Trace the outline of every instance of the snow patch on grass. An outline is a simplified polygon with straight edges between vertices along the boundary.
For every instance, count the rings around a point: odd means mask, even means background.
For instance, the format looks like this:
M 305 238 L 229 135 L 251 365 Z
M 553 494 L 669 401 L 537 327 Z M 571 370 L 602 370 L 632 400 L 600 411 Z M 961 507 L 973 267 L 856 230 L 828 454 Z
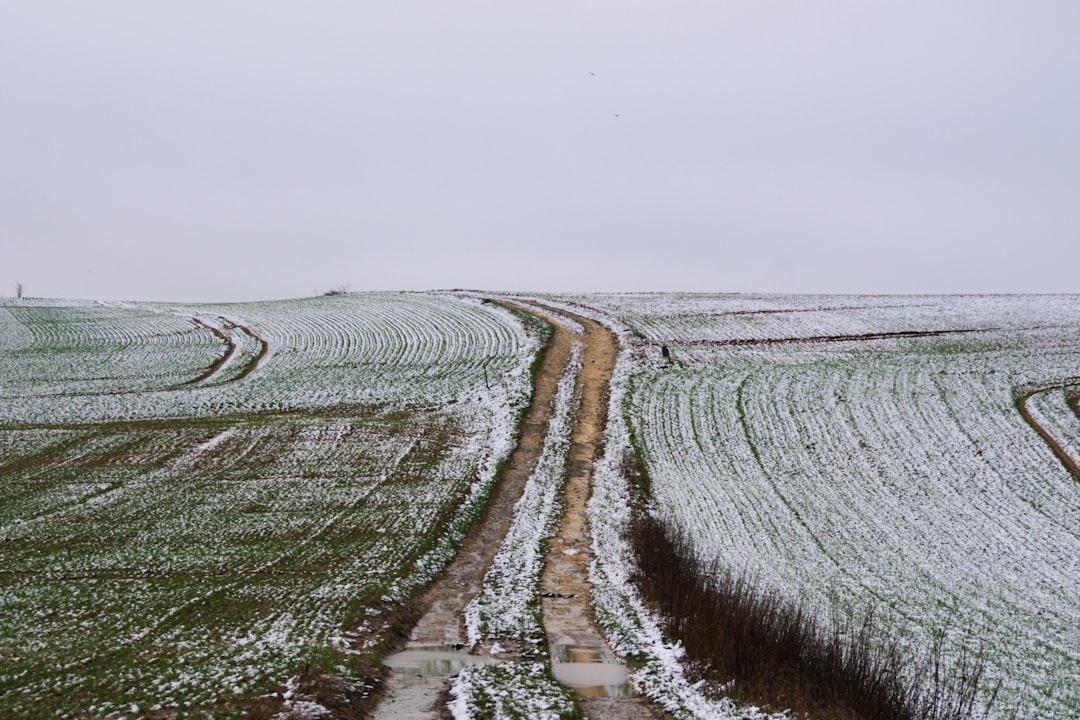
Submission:
M 524 662 L 505 662 L 489 665 L 471 665 L 463 668 L 451 689 L 450 713 L 455 720 L 575 720 L 582 717 L 570 692 L 553 679 L 544 664 Z
M 561 507 L 559 497 L 565 484 L 573 416 L 576 407 L 575 386 L 582 363 L 583 346 L 578 341 L 573 346 L 569 361 L 558 384 L 547 434 L 536 467 L 526 483 L 522 496 L 516 504 L 512 524 L 484 579 L 482 590 L 466 607 L 465 618 L 468 641 L 473 645 L 486 637 L 520 640 L 542 640 L 543 634 L 538 587 L 546 542 L 556 530 Z

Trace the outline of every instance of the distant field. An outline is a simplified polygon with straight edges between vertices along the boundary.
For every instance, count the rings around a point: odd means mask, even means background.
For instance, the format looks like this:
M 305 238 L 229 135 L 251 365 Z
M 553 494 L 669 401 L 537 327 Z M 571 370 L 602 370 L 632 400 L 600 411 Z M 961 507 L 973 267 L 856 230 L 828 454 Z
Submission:
M 1065 467 L 1069 457 L 1080 459 L 1080 297 L 902 297 L 591 295 L 562 299 L 589 306 L 627 325 L 636 335 L 625 411 L 647 465 L 656 499 L 664 514 L 688 530 L 701 551 L 823 611 L 874 608 L 885 631 L 901 635 L 917 656 L 926 654 L 936 633 L 943 633 L 951 653 L 964 646 L 987 653 L 991 675 L 1004 679 L 997 710 L 1004 717 L 1080 717 L 1080 480 Z M 1018 400 L 1064 455 L 1064 462 L 1019 411 Z
M 384 293 L 226 306 L 115 305 L 26 299 L 0 301 L 0 718 L 139 716 L 160 710 L 217 717 L 238 710 L 238 702 L 269 691 L 306 665 L 362 681 L 365 665 L 383 640 L 384 614 L 441 566 L 469 514 L 476 512 L 530 391 L 529 367 L 539 342 L 520 320 L 497 306 L 441 295 Z

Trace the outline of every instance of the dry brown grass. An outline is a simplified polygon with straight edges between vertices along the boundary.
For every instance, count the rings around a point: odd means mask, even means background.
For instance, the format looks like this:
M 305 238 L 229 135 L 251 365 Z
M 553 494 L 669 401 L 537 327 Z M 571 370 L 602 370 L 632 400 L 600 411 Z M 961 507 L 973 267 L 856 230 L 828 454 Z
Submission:
M 736 575 L 698 557 L 687 537 L 643 513 L 632 528 L 632 540 L 639 562 L 637 586 L 666 619 L 666 633 L 683 644 L 692 668 L 700 677 L 739 700 L 773 711 L 790 709 L 794 717 L 810 716 L 819 720 L 969 720 L 984 716 L 974 702 L 983 681 L 984 664 L 978 656 L 964 652 L 953 666 L 945 667 L 941 642 L 936 645 L 930 663 L 918 666 L 896 644 L 882 643 L 871 612 L 860 620 L 836 618 L 826 625 L 807 607 L 778 593 L 761 590 L 752 578 Z

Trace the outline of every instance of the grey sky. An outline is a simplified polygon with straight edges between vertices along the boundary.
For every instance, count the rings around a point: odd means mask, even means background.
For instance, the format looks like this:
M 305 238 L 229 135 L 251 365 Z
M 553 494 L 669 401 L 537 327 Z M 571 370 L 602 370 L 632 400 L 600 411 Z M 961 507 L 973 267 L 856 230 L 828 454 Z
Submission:
M 295 297 L 347 283 L 354 289 L 681 290 L 755 292 L 1080 292 L 1080 2 L 929 0 L 562 1 L 198 2 L 0 0 L 0 295 L 23 281 L 29 294 L 116 299 L 223 301 Z

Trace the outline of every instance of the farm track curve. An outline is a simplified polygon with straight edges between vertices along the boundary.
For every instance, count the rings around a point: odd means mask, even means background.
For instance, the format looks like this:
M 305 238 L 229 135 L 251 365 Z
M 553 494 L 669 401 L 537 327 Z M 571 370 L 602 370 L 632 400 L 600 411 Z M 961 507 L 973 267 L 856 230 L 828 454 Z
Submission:
M 187 385 L 200 384 L 208 381 L 221 370 L 237 351 L 237 346 L 231 337 L 218 328 L 194 316 L 191 321 L 198 326 L 208 330 L 220 340 L 225 343 L 226 351 L 200 374 L 181 385 Z
M 1080 419 L 1080 391 L 1073 391 L 1067 398 L 1067 404 L 1076 416 L 1079 421 Z
M 218 383 L 214 382 L 227 368 L 239 349 L 238 345 L 230 335 L 219 328 L 197 317 L 189 317 L 192 323 L 210 332 L 225 344 L 225 350 L 218 358 L 195 377 L 176 384 L 159 388 L 160 390 L 169 392 L 189 389 L 194 386 L 235 382 L 245 379 L 263 363 L 270 351 L 269 344 L 265 339 L 249 327 L 224 318 L 218 319 L 246 334 L 255 341 L 259 349 L 234 376 Z M 148 391 L 144 389 L 101 392 L 70 392 L 35 394 L 16 397 L 28 398 L 82 397 L 100 395 L 120 396 L 125 395 L 139 395 Z M 0 397 L 1 400 L 14 398 Z
M 465 647 L 463 615 L 467 603 L 480 592 L 485 574 L 510 527 L 516 503 L 540 455 L 546 436 L 557 386 L 570 357 L 574 342 L 584 342 L 584 354 L 578 389 L 580 404 L 573 423 L 569 464 L 569 476 L 563 498 L 564 512 L 557 534 L 549 543 L 541 584 L 544 623 L 550 645 L 609 652 L 592 615 L 588 574 L 591 546 L 586 507 L 591 487 L 593 463 L 600 451 L 606 421 L 609 385 L 619 345 L 612 334 L 599 323 L 561 310 L 500 300 L 501 305 L 539 317 L 552 325 L 555 330 L 544 353 L 538 372 L 533 400 L 525 416 L 518 444 L 503 468 L 484 517 L 465 540 L 447 571 L 420 599 L 423 615 L 410 634 L 406 647 Z M 383 686 L 381 701 L 374 712 L 375 720 L 446 718 L 444 703 L 449 686 L 449 678 L 409 675 L 392 670 Z M 647 703 L 637 696 L 611 697 L 593 696 L 593 688 L 582 688 L 577 695 L 586 716 L 592 720 L 649 720 L 656 717 Z M 585 337 L 577 336 L 568 328 L 568 318 L 585 327 Z
M 209 331 L 225 343 L 226 348 L 225 352 L 199 375 L 181 384 L 178 389 L 188 386 L 205 384 L 213 381 L 218 374 L 222 373 L 239 349 L 237 344 L 231 336 L 219 328 L 197 317 L 191 317 L 193 323 Z M 267 341 L 249 327 L 225 318 L 218 318 L 223 324 L 230 325 L 251 337 L 257 343 L 259 350 L 244 365 L 234 378 L 225 382 L 233 382 L 241 380 L 248 376 L 263 362 L 269 351 L 269 345 Z
M 1026 392 L 1016 397 L 1015 403 L 1018 410 L 1025 421 L 1046 443 L 1065 468 L 1076 480 L 1080 482 L 1080 466 L 1054 436 L 1052 432 L 1037 421 L 1028 406 L 1028 401 L 1035 395 L 1053 390 L 1060 390 L 1072 385 L 1055 385 Z M 1069 396 L 1067 403 L 1080 420 L 1080 393 L 1076 393 Z

